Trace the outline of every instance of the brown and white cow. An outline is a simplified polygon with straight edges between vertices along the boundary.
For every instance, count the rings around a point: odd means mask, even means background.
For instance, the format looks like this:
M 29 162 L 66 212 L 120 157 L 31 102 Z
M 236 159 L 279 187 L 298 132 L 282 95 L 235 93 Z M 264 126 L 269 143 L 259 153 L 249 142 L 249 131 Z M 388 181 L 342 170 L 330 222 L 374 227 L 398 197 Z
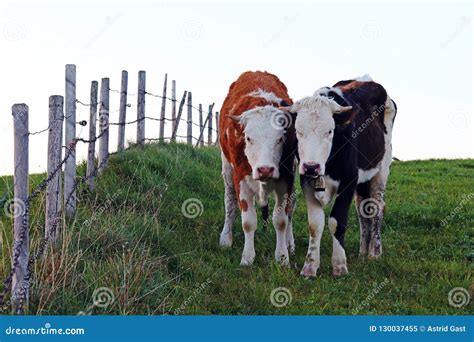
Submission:
M 381 85 L 376 83 L 366 76 L 358 79 L 338 82 L 332 87 L 321 88 L 311 96 L 302 99 L 286 109 L 297 114 L 295 125 L 298 144 L 300 178 L 307 205 L 310 238 L 306 259 L 301 275 L 314 278 L 320 265 L 320 241 L 324 226 L 324 207 L 335 198 L 328 222 L 333 242 L 332 266 L 334 275 L 347 274 L 347 267 L 344 240 L 350 206 L 355 192 L 360 226 L 360 254 L 375 258 L 381 256 L 382 248 L 380 233 L 384 210 L 384 194 L 392 158 L 391 135 L 397 107 Z M 325 189 L 322 184 L 324 179 Z
M 251 265 L 255 259 L 254 236 L 257 225 L 255 202 L 263 206 L 267 205 L 268 194 L 275 192 L 275 206 L 272 219 L 276 232 L 276 242 L 275 259 L 282 264 L 289 264 L 289 253 L 294 252 L 294 242 L 291 223 L 291 216 L 294 206 L 293 200 L 296 145 L 294 123 L 291 115 L 278 109 L 278 107 L 292 104 L 285 85 L 274 75 L 266 72 L 244 72 L 231 86 L 220 112 L 220 125 L 219 129 L 222 163 L 222 172 L 225 189 L 225 222 L 220 237 L 220 246 L 230 247 L 233 241 L 232 230 L 238 204 L 240 208 L 245 240 L 244 248 L 240 265 Z

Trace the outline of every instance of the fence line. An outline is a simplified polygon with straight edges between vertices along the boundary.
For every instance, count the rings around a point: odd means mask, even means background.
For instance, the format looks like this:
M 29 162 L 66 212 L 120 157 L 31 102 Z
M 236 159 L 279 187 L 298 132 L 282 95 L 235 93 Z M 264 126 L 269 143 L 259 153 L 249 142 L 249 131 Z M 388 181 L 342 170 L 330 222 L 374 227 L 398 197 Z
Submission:
M 137 123 L 137 145 L 143 145 L 145 141 L 174 142 L 177 138 L 185 140 L 191 146 L 196 141 L 196 147 L 204 145 L 204 133 L 207 127 L 207 145 L 213 145 L 213 131 L 218 137 L 218 120 L 216 111 L 216 129 L 212 124 L 214 104 L 210 104 L 205 118 L 202 104 L 195 108 L 192 103 L 192 92 L 184 91 L 177 111 L 176 80 L 171 81 L 171 97 L 167 97 L 167 74 L 165 74 L 162 96 L 146 91 L 146 71 L 138 71 L 138 93 L 128 93 L 128 72 L 123 69 L 120 92 L 110 88 L 109 78 L 101 78 L 100 98 L 98 101 L 98 82 L 92 80 L 90 90 L 90 102 L 86 103 L 76 98 L 76 65 L 68 64 L 65 69 L 65 96 L 49 96 L 49 120 L 47 128 L 31 133 L 28 128 L 28 106 L 24 104 L 13 104 L 15 162 L 14 173 L 13 229 L 12 267 L 4 282 L 4 287 L 0 294 L 0 305 L 4 305 L 6 296 L 10 293 L 13 314 L 24 314 L 29 302 L 29 291 L 34 264 L 43 254 L 49 244 L 57 240 L 60 232 L 62 214 L 72 218 L 76 212 L 76 192 L 80 184 L 85 184 L 89 191 L 94 191 L 94 178 L 107 167 L 109 155 L 109 129 L 111 125 L 118 125 L 117 152 L 125 150 L 125 125 Z M 47 154 L 47 175 L 28 195 L 29 187 L 28 152 L 29 136 L 38 135 L 49 131 Z M 44 235 L 36 251 L 31 254 L 29 248 L 29 215 L 30 203 L 46 189 L 46 202 Z M 86 126 L 87 120 L 76 121 L 76 104 L 90 108 L 88 140 L 77 136 L 76 125 Z M 86 169 L 84 176 L 77 176 L 76 155 L 76 147 L 79 142 L 88 144 Z M 162 99 L 159 119 L 145 115 L 145 99 L 147 95 Z M 146 119 L 160 122 L 158 138 L 145 138 L 145 123 Z M 127 102 L 128 96 L 137 96 L 137 119 L 126 122 L 126 109 L 133 106 Z M 109 111 L 109 92 L 120 93 L 120 104 L 117 110 Z M 180 121 L 186 121 L 186 135 L 179 135 L 178 130 Z M 165 136 L 165 123 L 171 121 L 171 136 Z M 119 121 L 111 123 L 109 114 L 119 112 Z M 166 117 L 166 101 L 171 101 L 171 118 Z M 199 123 L 193 122 L 193 109 L 199 112 Z M 95 160 L 95 145 L 99 141 L 98 160 L 97 167 Z M 199 137 L 193 136 L 193 126 L 199 127 Z M 187 107 L 187 119 L 182 118 L 185 102 Z M 62 142 L 63 124 L 65 128 L 65 147 Z M 99 122 L 99 134 L 96 133 L 96 122 Z M 99 119 L 96 112 L 100 105 Z M 64 181 L 61 172 L 64 166 Z M 62 158 L 62 151 L 64 146 L 65 152 Z

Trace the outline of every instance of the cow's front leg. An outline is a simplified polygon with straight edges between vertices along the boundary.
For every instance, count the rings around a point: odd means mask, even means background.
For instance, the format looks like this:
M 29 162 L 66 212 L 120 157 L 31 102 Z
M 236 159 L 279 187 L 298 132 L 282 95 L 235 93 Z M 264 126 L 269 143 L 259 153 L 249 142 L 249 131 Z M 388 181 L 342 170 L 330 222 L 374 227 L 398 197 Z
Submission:
M 242 227 L 244 232 L 245 240 L 244 244 L 244 248 L 240 264 L 243 266 L 247 266 L 252 265 L 256 255 L 255 251 L 254 242 L 254 237 L 257 225 L 257 218 L 256 209 L 254 203 L 254 195 L 250 189 L 244 181 L 240 182 L 240 187 L 239 202 L 241 211 Z
M 224 182 L 224 194 L 225 216 L 225 221 L 224 226 L 220 235 L 219 244 L 223 247 L 231 247 L 233 242 L 232 229 L 233 223 L 234 223 L 237 211 L 237 199 L 234 187 L 232 166 L 227 160 L 223 153 L 221 151 L 222 167 L 222 175 Z
M 288 225 L 287 204 L 288 196 L 286 192 L 280 191 L 277 188 L 276 193 L 276 201 L 273 213 L 273 223 L 276 233 L 276 239 L 275 260 L 282 265 L 289 265 L 289 255 L 287 245 L 287 231 Z
M 288 251 L 290 255 L 295 255 L 295 245 L 293 231 L 293 216 L 295 211 L 296 205 L 296 194 L 293 189 L 293 191 L 290 195 L 288 202 L 289 202 L 288 211 L 288 224 L 286 238 Z
M 347 186 L 343 186 L 344 191 L 337 196 L 328 221 L 328 226 L 332 236 L 333 244 L 332 262 L 333 274 L 335 276 L 339 276 L 348 273 L 348 271 L 344 246 L 344 238 L 348 219 L 348 215 L 353 196 L 354 195 L 355 185 L 351 183 Z
M 303 190 L 307 206 L 309 238 L 309 244 L 304 266 L 301 271 L 301 275 L 308 278 L 311 277 L 315 277 L 320 264 L 320 246 L 321 238 L 324 228 L 324 211 L 322 205 L 314 198 L 314 189 L 307 185 L 303 185 Z

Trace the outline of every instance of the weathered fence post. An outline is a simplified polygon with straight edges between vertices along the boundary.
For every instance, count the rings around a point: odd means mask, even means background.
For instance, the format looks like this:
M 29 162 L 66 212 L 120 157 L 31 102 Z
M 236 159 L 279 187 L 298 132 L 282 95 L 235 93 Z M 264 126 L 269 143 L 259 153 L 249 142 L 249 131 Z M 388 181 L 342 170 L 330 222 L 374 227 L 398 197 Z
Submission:
M 55 172 L 56 174 L 47 185 L 46 194 L 46 207 L 45 238 L 56 242 L 60 229 L 59 225 L 61 206 L 61 190 L 60 186 L 61 182 L 61 169 L 57 167 L 60 164 L 62 155 L 62 128 L 64 115 L 63 108 L 64 99 L 63 96 L 50 96 L 49 101 L 49 125 L 48 148 L 47 173 L 49 178 Z
M 176 124 L 176 81 L 174 80 L 172 80 L 172 87 L 171 91 L 172 95 L 171 94 L 172 102 L 172 109 L 171 113 L 172 125 L 172 130 L 170 131 L 174 132 Z
M 86 176 L 87 180 L 86 181 L 90 191 L 94 190 L 94 177 L 96 165 L 95 164 L 95 150 L 96 128 L 97 113 L 98 87 L 98 81 L 91 81 L 90 106 L 89 129 L 89 141 L 87 161 Z
M 200 131 L 199 140 L 198 142 L 200 146 L 203 146 L 204 144 L 203 130 L 204 131 L 203 119 L 202 104 L 199 104 L 199 119 Z
M 76 66 L 72 64 L 66 64 L 65 91 L 65 116 L 66 120 L 65 125 L 65 140 L 66 148 L 72 151 L 71 154 L 65 163 L 64 172 L 64 208 L 67 216 L 71 217 L 75 214 L 76 208 L 76 193 L 75 189 L 76 173 L 76 146 L 75 142 L 76 136 Z
M 203 124 L 202 119 L 202 107 L 203 106 L 199 105 L 200 123 L 200 129 L 198 138 L 195 147 L 202 146 L 203 146 L 204 142 L 204 132 L 206 125 L 207 124 L 208 124 L 210 118 L 209 115 L 207 116 L 205 121 L 204 122 Z M 214 102 L 209 108 L 211 112 L 214 105 Z
M 219 145 L 219 112 L 217 112 L 215 113 L 216 127 L 216 139 L 215 144 L 218 145 Z
M 138 78 L 138 85 L 137 108 L 137 144 L 142 145 L 144 144 L 145 136 L 145 99 L 146 75 L 145 71 L 139 71 Z
M 212 145 L 212 137 L 213 123 L 213 119 L 212 115 L 213 105 L 209 105 L 208 114 L 208 137 L 207 141 L 208 145 Z
M 178 113 L 175 122 L 175 124 L 171 139 L 171 140 L 173 143 L 176 139 L 177 132 L 178 128 L 185 102 L 187 93 L 187 91 L 184 91 L 183 96 L 180 103 Z
M 100 97 L 99 124 L 99 130 L 101 137 L 99 143 L 99 153 L 98 168 L 98 172 L 102 172 L 106 167 L 108 162 L 109 152 L 109 87 L 110 82 L 108 78 L 102 78 L 101 82 Z
M 28 106 L 25 104 L 16 104 L 12 106 L 12 111 L 14 122 L 14 191 L 13 216 L 14 220 L 13 227 L 14 240 L 13 247 L 13 255 L 12 266 L 14 270 L 12 281 L 12 307 L 14 314 L 24 314 L 24 307 L 28 305 L 28 280 L 29 238 L 27 200 L 28 196 L 29 182 L 28 148 L 29 140 L 28 115 Z M 17 259 L 15 264 L 15 254 Z
M 192 131 L 192 93 L 188 91 L 187 106 L 187 143 L 188 145 L 192 145 L 192 138 L 193 140 Z
M 161 109 L 160 122 L 159 139 L 162 143 L 164 140 L 165 116 L 166 100 L 167 88 L 167 74 L 165 74 L 164 86 L 163 87 L 162 102 Z
M 128 77 L 128 73 L 125 69 L 122 72 L 121 84 L 120 99 L 119 118 L 118 135 L 118 139 L 117 148 L 118 152 L 123 151 L 125 143 L 125 127 L 126 117 L 127 99 Z

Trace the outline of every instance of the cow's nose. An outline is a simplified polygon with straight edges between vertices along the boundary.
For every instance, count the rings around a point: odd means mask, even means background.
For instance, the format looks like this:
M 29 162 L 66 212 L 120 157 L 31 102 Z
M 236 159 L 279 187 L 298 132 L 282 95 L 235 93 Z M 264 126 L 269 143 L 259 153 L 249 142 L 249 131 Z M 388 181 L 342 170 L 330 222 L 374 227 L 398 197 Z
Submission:
M 266 166 L 262 166 L 257 168 L 257 172 L 260 180 L 265 180 L 273 177 L 274 167 Z
M 321 168 L 319 163 L 311 162 L 304 162 L 303 165 L 304 174 L 311 176 L 318 176 Z

